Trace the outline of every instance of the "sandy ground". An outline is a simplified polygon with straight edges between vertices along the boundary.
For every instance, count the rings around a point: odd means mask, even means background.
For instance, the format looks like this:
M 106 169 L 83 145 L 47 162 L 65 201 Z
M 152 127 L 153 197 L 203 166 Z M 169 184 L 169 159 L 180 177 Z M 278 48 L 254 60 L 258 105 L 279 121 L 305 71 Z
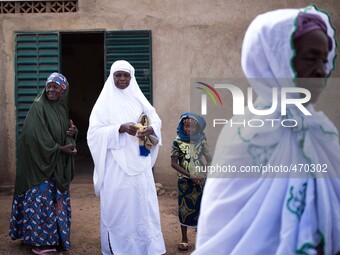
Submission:
M 71 241 L 72 247 L 70 251 L 62 253 L 67 255 L 90 254 L 101 254 L 100 243 L 100 224 L 99 199 L 94 195 L 91 180 L 92 176 L 87 173 L 77 175 L 71 186 L 71 204 L 72 212 Z M 177 213 L 177 198 L 169 196 L 172 190 L 167 190 L 164 195 L 158 196 L 159 201 L 162 229 L 163 234 L 165 241 L 167 254 L 171 255 L 178 254 L 189 254 L 194 250 L 195 237 L 195 233 L 192 229 L 188 229 L 188 235 L 190 248 L 188 253 L 181 253 L 177 251 L 177 245 L 181 238 L 180 229 Z M 13 196 L 10 190 L 2 190 L 0 193 L 0 255 L 9 255 L 32 254 L 29 247 L 23 244 L 21 240 L 11 241 L 9 237 L 8 232 L 11 204 Z

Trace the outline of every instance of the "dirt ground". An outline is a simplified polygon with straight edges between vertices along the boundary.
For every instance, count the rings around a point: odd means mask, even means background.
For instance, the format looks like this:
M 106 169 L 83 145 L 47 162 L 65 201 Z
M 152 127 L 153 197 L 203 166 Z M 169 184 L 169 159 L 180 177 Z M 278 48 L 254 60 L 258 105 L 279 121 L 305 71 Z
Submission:
M 72 213 L 71 240 L 72 248 L 67 252 L 62 253 L 67 255 L 90 254 L 92 255 L 101 254 L 100 243 L 100 224 L 99 199 L 94 195 L 93 186 L 91 182 L 92 176 L 88 174 L 77 175 L 71 186 L 71 203 Z M 180 229 L 177 213 L 177 198 L 170 195 L 172 190 L 166 190 L 165 194 L 158 196 L 159 201 L 162 229 L 163 234 L 165 241 L 167 254 L 171 255 L 180 254 L 190 254 L 194 248 L 195 238 L 196 234 L 192 229 L 188 229 L 189 249 L 189 253 L 181 253 L 177 251 L 177 245 L 181 238 Z M 32 254 L 29 247 L 23 244 L 21 240 L 11 241 L 9 237 L 8 232 L 11 204 L 13 196 L 11 191 L 7 189 L 3 190 L 0 189 L 0 255 L 11 255 Z

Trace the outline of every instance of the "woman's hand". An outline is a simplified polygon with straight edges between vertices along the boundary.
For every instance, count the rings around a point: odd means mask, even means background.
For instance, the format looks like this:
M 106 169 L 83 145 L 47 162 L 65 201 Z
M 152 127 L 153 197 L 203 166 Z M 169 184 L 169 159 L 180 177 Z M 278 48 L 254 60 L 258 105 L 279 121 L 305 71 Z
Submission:
M 121 125 L 119 129 L 119 133 L 128 133 L 130 135 L 135 136 L 138 129 L 139 128 L 135 126 L 135 123 L 131 122 L 127 122 L 129 123 L 125 123 Z
M 75 145 L 71 144 L 66 144 L 68 145 L 60 146 L 60 152 L 66 154 L 71 155 L 75 155 L 77 153 L 77 149 L 76 149 Z
M 154 131 L 152 126 L 149 126 L 147 127 L 143 130 L 137 133 L 137 137 L 141 139 L 144 139 L 146 135 L 147 136 L 155 133 L 154 132 Z
M 67 135 L 68 135 L 73 137 L 77 132 L 78 131 L 76 126 L 74 125 L 72 120 L 70 119 L 69 123 L 69 127 L 67 131 Z

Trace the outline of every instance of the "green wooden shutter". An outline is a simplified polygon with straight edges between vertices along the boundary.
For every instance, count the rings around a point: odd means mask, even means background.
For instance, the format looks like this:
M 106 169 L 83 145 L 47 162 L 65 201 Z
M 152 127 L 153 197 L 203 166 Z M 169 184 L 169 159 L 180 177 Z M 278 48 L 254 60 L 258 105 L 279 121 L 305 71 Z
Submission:
M 59 72 L 60 68 L 59 53 L 59 34 L 55 32 L 45 32 L 43 33 L 17 33 L 15 39 L 15 92 L 16 114 L 16 124 L 17 136 L 19 135 L 28 111 L 34 99 L 42 90 L 44 88 L 47 77 L 53 72 Z
M 113 62 L 117 60 L 125 60 L 129 62 L 135 69 L 135 73 L 136 79 L 142 91 L 151 104 L 152 102 L 152 44 L 151 31 L 107 31 L 105 37 L 105 77 L 108 77 L 110 72 L 110 68 Z

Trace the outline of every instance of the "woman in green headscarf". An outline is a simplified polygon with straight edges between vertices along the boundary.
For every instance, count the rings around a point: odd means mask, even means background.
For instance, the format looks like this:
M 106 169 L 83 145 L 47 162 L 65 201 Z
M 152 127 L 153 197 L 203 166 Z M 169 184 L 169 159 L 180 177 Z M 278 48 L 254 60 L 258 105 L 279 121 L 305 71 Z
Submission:
M 18 141 L 18 154 L 16 178 L 10 225 L 10 235 L 13 240 L 22 238 L 25 243 L 33 246 L 32 252 L 36 254 L 56 253 L 56 248 L 66 250 L 70 248 L 70 232 L 71 216 L 69 186 L 74 174 L 74 156 L 77 151 L 75 147 L 75 138 L 77 130 L 69 116 L 67 103 L 68 83 L 65 77 L 58 73 L 52 73 L 47 80 L 45 89 L 35 99 L 28 113 Z

